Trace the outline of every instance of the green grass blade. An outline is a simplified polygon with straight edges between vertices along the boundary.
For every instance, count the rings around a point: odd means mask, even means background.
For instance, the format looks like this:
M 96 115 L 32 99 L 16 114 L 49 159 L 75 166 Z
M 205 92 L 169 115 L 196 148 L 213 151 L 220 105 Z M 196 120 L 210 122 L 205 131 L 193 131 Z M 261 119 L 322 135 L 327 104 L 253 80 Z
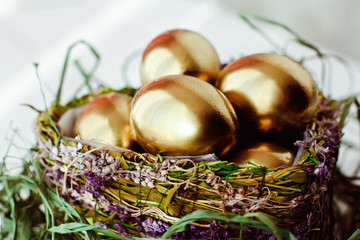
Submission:
M 270 230 L 277 238 L 279 240 L 283 239 L 279 228 L 275 225 L 271 219 L 267 217 L 263 214 L 259 213 L 247 213 L 243 216 L 250 218 L 255 217 L 257 218 L 267 226 L 268 226 Z
M 257 32 L 273 46 L 277 51 L 282 52 L 282 47 L 278 44 L 267 34 L 260 28 L 253 23 L 250 19 L 251 18 L 256 18 L 256 19 L 268 22 L 273 22 L 254 15 L 241 13 L 240 12 L 239 17 L 244 21 L 252 28 Z M 278 24 L 274 22 L 273 24 L 278 25 Z
M 206 211 L 202 210 L 199 210 L 187 215 L 171 226 L 168 230 L 162 237 L 162 239 L 166 239 L 176 232 L 185 231 L 186 225 L 193 222 L 200 220 L 208 219 L 221 221 L 229 223 L 229 222 L 234 223 L 241 224 L 245 228 L 255 228 L 267 231 L 275 235 L 277 239 L 281 239 L 285 236 L 290 236 L 290 239 L 296 239 L 289 231 L 281 229 L 274 224 L 271 220 L 264 215 L 260 213 L 249 214 L 244 216 L 232 214 L 227 214 L 211 212 Z M 257 221 L 251 218 L 256 217 L 261 221 Z
M 60 224 L 62 225 L 52 227 L 52 228 L 48 230 L 55 233 L 63 234 L 79 232 L 86 231 L 95 231 L 113 239 L 132 240 L 137 240 L 142 239 L 144 238 L 130 237 L 125 237 L 111 231 L 112 230 L 101 228 L 103 227 L 98 227 L 83 223 L 73 222 L 72 223 Z
M 360 238 L 360 229 L 358 229 L 347 239 L 350 240 L 359 240 Z
M 298 34 L 293 30 L 284 24 L 268 19 L 256 15 L 250 14 L 240 13 L 239 15 L 241 19 L 242 19 L 251 27 L 261 35 L 273 45 L 277 50 L 281 51 L 282 48 L 268 35 L 261 29 L 254 24 L 250 19 L 252 19 L 267 23 L 281 28 L 287 32 L 295 38 L 295 42 L 299 43 L 299 44 L 304 46 L 315 51 L 319 58 L 323 57 L 323 53 L 314 45 L 309 42 L 305 40 Z
M 345 100 L 344 101 L 344 106 L 341 112 L 340 121 L 341 125 L 344 126 L 348 115 L 349 115 L 350 109 L 351 106 L 355 103 L 356 106 L 356 98 L 354 97 L 350 97 L 352 98 L 349 98 Z
M 58 146 L 60 142 L 60 138 L 61 136 L 60 132 L 55 123 L 50 115 L 48 111 L 48 109 L 45 96 L 42 85 L 38 70 L 38 68 L 39 64 L 35 63 L 34 66 L 35 66 L 36 74 L 37 78 L 39 82 L 40 88 L 42 95 L 45 106 L 46 113 L 48 117 L 49 120 L 54 128 L 56 133 L 58 136 L 58 137 L 57 141 L 56 146 Z
M 13 231 L 13 223 L 12 219 L 8 218 L 9 217 L 2 216 L 2 226 L 1 233 L 3 234 L 7 234 Z
M 69 47 L 66 54 L 63 66 L 58 89 L 55 100 L 55 104 L 59 104 L 61 99 L 62 90 L 68 65 L 70 58 L 71 53 L 72 51 L 77 45 L 82 44 L 86 46 L 94 56 L 96 61 L 92 69 L 85 79 L 85 83 L 89 86 L 89 81 L 93 75 L 99 64 L 100 58 L 100 56 L 94 48 L 87 42 L 83 40 L 79 40 L 81 41 L 76 42 Z

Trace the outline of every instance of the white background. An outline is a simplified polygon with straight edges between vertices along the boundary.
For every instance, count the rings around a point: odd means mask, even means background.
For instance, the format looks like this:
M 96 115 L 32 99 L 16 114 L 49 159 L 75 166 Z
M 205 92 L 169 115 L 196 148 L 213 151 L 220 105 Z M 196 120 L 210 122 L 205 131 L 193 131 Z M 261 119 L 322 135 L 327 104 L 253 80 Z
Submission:
M 48 106 L 54 100 L 67 48 L 76 41 L 84 39 L 94 46 L 101 56 L 101 62 L 95 78 L 111 87 L 119 88 L 125 85 L 121 69 L 130 56 L 135 56 L 128 69 L 127 73 L 133 86 L 138 86 L 139 80 L 138 65 L 142 50 L 156 35 L 169 29 L 184 28 L 196 31 L 202 34 L 214 45 L 222 61 L 229 61 L 242 55 L 273 50 L 272 46 L 240 20 L 237 15 L 238 12 L 253 13 L 286 24 L 305 38 L 326 52 L 339 54 L 349 61 L 354 73 L 354 80 L 350 88 L 346 73 L 340 64 L 333 63 L 331 77 L 332 88 L 325 87 L 324 91 L 337 98 L 360 92 L 360 49 L 358 45 L 360 41 L 360 18 L 357 13 L 360 8 L 360 1 L 352 0 L 343 1 L 329 0 L 309 1 L 311 0 L 293 2 L 276 0 L 272 1 L 258 0 L 246 1 L 228 0 L 224 1 L 206 0 L 66 0 L 60 1 L 50 0 L 1 0 L 0 7 L 0 156 L 4 156 L 9 143 L 7 139 L 13 135 L 13 129 L 18 129 L 22 139 L 17 138 L 15 143 L 29 147 L 34 143 L 34 136 L 32 132 L 32 126 L 37 115 L 34 111 L 20 104 L 27 103 L 44 110 L 44 103 L 33 63 L 39 63 L 39 71 Z M 80 46 L 74 50 L 69 71 L 66 77 L 64 93 L 64 100 L 70 97 L 82 79 L 73 64 L 74 59 L 79 59 L 87 71 L 95 61 L 86 48 Z M 272 37 L 284 43 L 290 36 L 277 27 L 259 23 Z M 356 143 L 360 133 L 355 124 L 350 124 L 346 134 L 348 140 Z M 344 168 L 351 169 L 354 159 L 359 156 L 352 154 L 342 163 Z M 290 44 L 294 56 L 300 57 L 309 52 Z M 315 79 L 319 80 L 317 62 L 309 66 L 314 75 Z M 22 153 L 15 146 L 12 150 L 14 155 Z

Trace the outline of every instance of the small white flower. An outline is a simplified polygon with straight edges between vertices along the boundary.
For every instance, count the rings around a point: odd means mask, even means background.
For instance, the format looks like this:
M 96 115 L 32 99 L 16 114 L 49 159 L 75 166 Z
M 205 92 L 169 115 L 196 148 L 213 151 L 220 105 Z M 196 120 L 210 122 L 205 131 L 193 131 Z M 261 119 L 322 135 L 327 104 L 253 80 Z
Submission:
M 111 164 L 115 162 L 115 158 L 112 156 L 108 156 L 107 161 L 107 163 Z
M 162 168 L 168 168 L 170 164 L 169 160 L 165 160 L 162 164 Z
M 158 162 L 158 163 L 155 164 L 155 169 L 158 170 L 161 168 L 162 164 Z
M 241 194 L 236 194 L 235 197 L 235 199 L 240 201 L 241 200 L 243 199 L 243 195 Z
M 169 171 L 163 170 L 162 169 L 161 174 L 162 177 L 167 176 L 168 172 Z
M 148 187 L 153 188 L 155 187 L 154 183 L 152 181 L 148 183 Z
M 101 175 L 106 175 L 111 172 L 111 166 L 105 166 L 102 168 Z
M 80 195 L 76 190 L 72 190 L 71 192 L 71 196 L 75 198 L 75 199 L 79 197 L 80 197 Z
M 49 156 L 52 158 L 56 158 L 58 156 L 59 152 L 59 151 L 56 147 L 52 147 L 51 151 L 51 155 Z
M 83 196 L 80 197 L 85 203 L 93 207 L 97 204 L 96 203 L 93 199 L 93 194 L 89 193 L 91 192 L 85 191 L 85 194 L 84 192 Z

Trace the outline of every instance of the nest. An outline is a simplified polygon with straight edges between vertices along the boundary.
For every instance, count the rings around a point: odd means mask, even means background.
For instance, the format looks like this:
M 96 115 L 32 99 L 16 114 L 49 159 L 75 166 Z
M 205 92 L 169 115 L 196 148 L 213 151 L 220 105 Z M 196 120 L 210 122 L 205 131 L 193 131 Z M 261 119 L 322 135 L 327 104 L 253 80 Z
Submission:
M 294 143 L 298 149 L 294 164 L 269 169 L 254 164 L 246 165 L 238 165 L 212 155 L 172 157 L 139 153 L 129 150 L 76 138 L 62 137 L 60 122 L 64 114 L 82 107 L 96 96 L 114 91 L 110 89 L 103 89 L 99 92 L 74 99 L 64 106 L 55 104 L 45 112 L 40 113 L 36 124 L 38 160 L 45 174 L 44 179 L 48 186 L 70 203 L 89 224 L 110 231 L 98 233 L 105 239 L 111 233 L 129 237 L 167 237 L 183 239 L 220 239 L 232 238 L 255 239 L 272 239 L 276 237 L 295 237 L 299 239 L 332 239 L 333 220 L 332 215 L 332 179 L 341 138 L 343 103 L 320 96 L 320 100 L 316 114 L 304 133 L 304 139 L 300 139 Z M 132 96 L 136 90 L 127 88 L 118 91 Z M 62 222 L 69 222 L 65 216 Z

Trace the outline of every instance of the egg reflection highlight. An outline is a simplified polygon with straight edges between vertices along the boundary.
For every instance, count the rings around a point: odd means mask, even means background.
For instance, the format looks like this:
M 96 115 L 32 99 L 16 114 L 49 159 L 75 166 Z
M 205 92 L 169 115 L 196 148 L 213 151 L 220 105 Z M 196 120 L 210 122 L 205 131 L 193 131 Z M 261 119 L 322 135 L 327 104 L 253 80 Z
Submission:
M 259 143 L 254 143 L 248 147 L 237 152 L 230 157 L 230 161 L 240 165 L 246 165 L 250 164 L 250 162 L 256 165 L 263 166 L 267 168 L 275 168 L 283 165 L 292 164 L 294 160 L 295 156 L 291 151 L 286 148 L 276 144 L 267 142 L 257 142 Z
M 210 153 L 214 153 L 220 156 L 228 152 L 236 143 L 238 136 L 239 126 L 234 109 L 230 103 L 222 93 L 210 84 L 194 77 L 182 75 L 174 75 L 164 77 L 142 87 L 135 96 L 132 105 L 130 119 L 131 126 L 136 140 L 144 150 L 153 154 L 174 155 L 184 156 L 185 155 L 198 155 Z
M 216 52 L 212 45 L 204 37 L 197 33 L 191 31 L 178 29 L 166 32 L 156 37 L 147 47 L 143 54 L 141 65 L 141 79 L 143 85 L 166 75 L 188 75 L 196 77 L 210 83 L 214 82 L 220 70 L 220 61 Z
M 252 55 L 242 58 L 231 63 L 222 70 L 218 79 L 215 85 L 226 95 L 235 108 L 237 112 L 239 120 L 244 122 L 255 129 L 262 134 L 268 134 L 279 133 L 294 128 L 302 130 L 303 125 L 311 120 L 314 115 L 318 101 L 316 85 L 311 75 L 302 65 L 286 56 L 269 53 Z
M 129 121 L 130 115 L 130 110 L 132 98 L 128 95 L 117 93 L 111 93 L 96 97 L 94 100 L 87 105 L 75 123 L 75 127 L 74 131 L 76 135 L 80 135 L 82 138 L 91 140 L 102 141 L 109 144 L 113 144 L 120 147 L 133 149 L 137 146 L 132 134 Z

